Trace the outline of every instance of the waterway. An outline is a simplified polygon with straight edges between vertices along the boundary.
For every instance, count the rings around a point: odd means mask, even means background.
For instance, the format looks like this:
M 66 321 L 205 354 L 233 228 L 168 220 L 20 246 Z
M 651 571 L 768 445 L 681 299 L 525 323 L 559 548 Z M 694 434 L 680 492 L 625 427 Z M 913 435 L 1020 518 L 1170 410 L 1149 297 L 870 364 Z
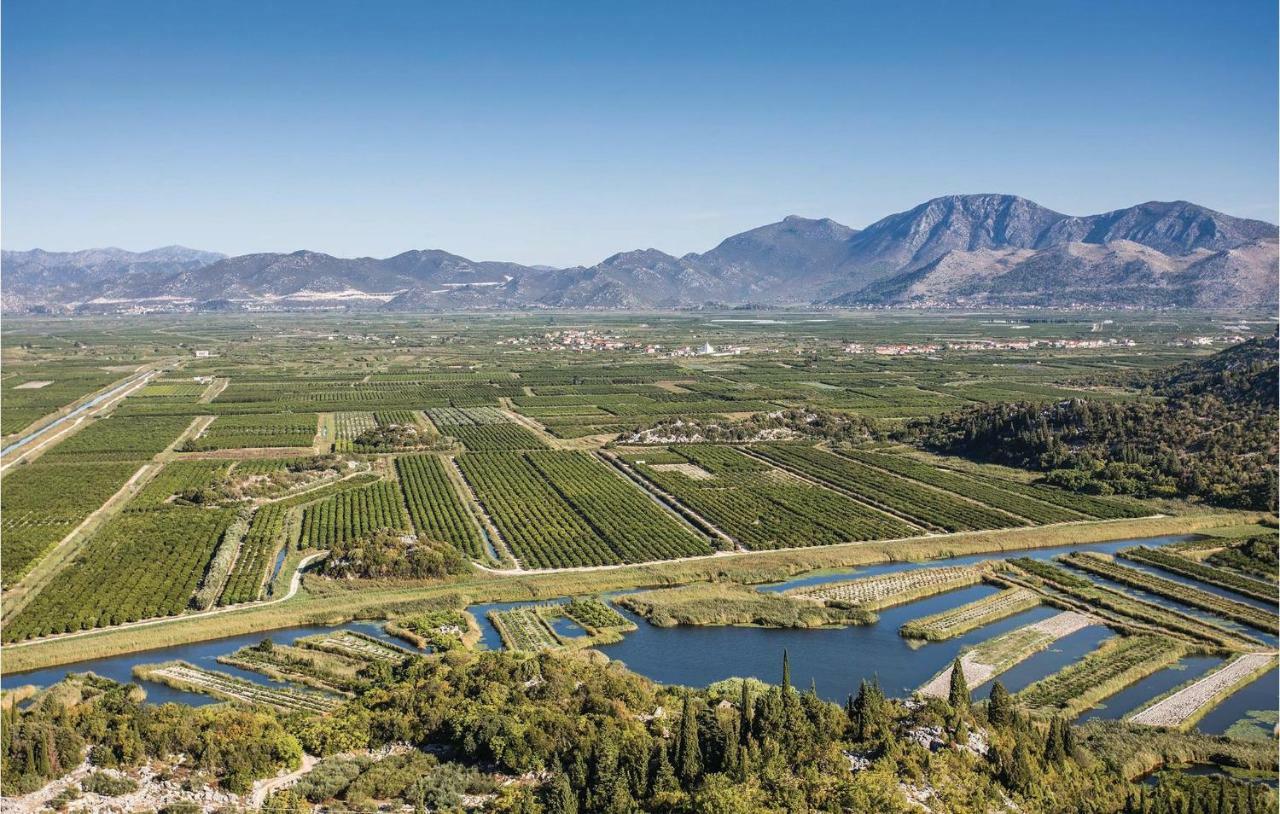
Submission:
M 151 374 L 144 374 L 141 376 L 132 378 L 112 389 L 92 399 L 63 416 L 16 440 L 0 449 L 0 455 L 6 455 L 10 452 L 44 435 L 69 421 L 74 419 L 82 413 L 107 400 L 123 390 L 134 385 L 141 379 Z
M 771 682 L 779 680 L 783 650 L 788 651 L 794 684 L 803 688 L 813 684 L 824 698 L 841 703 L 865 679 L 878 680 L 889 695 L 907 695 L 947 666 L 962 649 L 1012 629 L 1050 617 L 1059 611 L 1043 604 L 946 641 L 922 644 L 901 638 L 898 627 L 912 619 L 946 610 L 995 593 L 999 589 L 982 583 L 880 611 L 875 625 L 805 630 L 740 627 L 655 627 L 621 607 L 619 611 L 638 626 L 618 643 L 599 646 L 602 653 L 661 683 L 702 686 L 733 676 L 752 676 Z M 216 658 L 268 637 L 282 643 L 332 628 L 309 626 L 172 647 L 3 677 L 6 688 L 27 684 L 47 686 L 70 672 L 90 671 L 121 681 L 130 681 L 134 665 L 177 659 L 230 672 L 264 684 L 268 678 L 216 664 Z M 1045 560 L 1069 551 L 1113 552 L 1138 542 L 1152 547 L 1179 541 L 1187 537 L 1163 537 L 960 557 L 943 561 L 891 563 L 810 574 L 760 588 L 771 591 L 933 566 L 970 564 L 995 558 L 1028 557 Z M 1115 634 L 1103 626 L 1090 626 L 1060 640 L 1005 672 L 999 679 L 1014 692 L 1069 665 Z M 1083 717 L 1120 717 L 1154 697 L 1218 665 L 1218 658 L 1184 658 L 1179 667 L 1163 670 L 1106 700 L 1104 707 L 1086 712 Z M 1253 710 L 1275 710 L 1276 674 L 1274 670 L 1220 705 L 1199 726 L 1205 732 L 1222 732 Z M 503 643 L 487 615 L 492 611 L 531 603 L 523 602 L 471 606 L 482 632 L 481 647 L 498 650 Z M 204 704 L 212 699 L 143 681 L 150 700 Z M 340 626 L 396 642 L 371 621 Z M 551 622 L 562 636 L 578 636 L 584 632 L 572 621 L 561 617 Z M 975 687 L 975 697 L 984 697 L 988 687 Z

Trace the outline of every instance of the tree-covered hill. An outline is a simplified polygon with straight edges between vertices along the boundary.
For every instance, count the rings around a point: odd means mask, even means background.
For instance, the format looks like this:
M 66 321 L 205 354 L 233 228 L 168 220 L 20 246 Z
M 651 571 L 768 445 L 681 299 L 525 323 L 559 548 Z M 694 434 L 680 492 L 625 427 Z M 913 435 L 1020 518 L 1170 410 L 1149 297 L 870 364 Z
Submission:
M 1275 511 L 1276 506 L 1277 404 L 1277 340 L 1273 338 L 1254 339 L 1195 362 L 1106 382 L 1144 390 L 1148 397 L 1129 402 L 1077 399 L 1055 403 L 1020 402 L 978 406 L 910 423 L 898 436 L 936 451 L 1041 471 L 1055 484 L 1089 493 L 1192 497 L 1219 506 Z

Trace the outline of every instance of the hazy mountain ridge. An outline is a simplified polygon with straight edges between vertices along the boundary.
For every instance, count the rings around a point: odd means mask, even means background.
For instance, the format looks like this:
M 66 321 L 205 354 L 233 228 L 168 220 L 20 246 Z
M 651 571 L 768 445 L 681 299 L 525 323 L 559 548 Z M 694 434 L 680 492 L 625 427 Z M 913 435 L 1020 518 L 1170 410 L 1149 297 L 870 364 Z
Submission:
M 173 246 L 137 254 L 109 248 L 66 253 L 4 251 L 4 310 L 107 310 L 132 307 L 221 308 L 356 306 L 399 310 L 546 307 L 563 308 L 657 308 L 721 304 L 804 305 L 1135 305 L 1153 307 L 1276 306 L 1277 227 L 1260 221 L 1236 218 L 1183 201 L 1147 203 L 1098 215 L 1068 216 L 1013 195 L 945 195 L 857 230 L 832 221 L 794 216 L 729 237 L 707 252 L 676 257 L 653 248 L 620 252 L 595 265 L 562 269 L 469 259 L 440 250 L 412 250 L 387 258 L 340 258 L 312 251 L 225 256 Z

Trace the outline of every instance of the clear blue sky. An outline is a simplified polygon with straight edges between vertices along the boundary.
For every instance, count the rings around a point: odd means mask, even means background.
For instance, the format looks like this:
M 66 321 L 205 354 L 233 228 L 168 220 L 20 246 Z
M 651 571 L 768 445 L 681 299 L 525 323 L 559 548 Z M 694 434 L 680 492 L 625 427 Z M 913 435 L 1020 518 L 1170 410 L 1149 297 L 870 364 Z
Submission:
M 1014 192 L 1070 214 L 1091 214 L 1147 200 L 1189 199 L 1233 214 L 1277 220 L 1277 9 L 1275 0 L 1248 2 L 1026 2 L 883 0 L 879 2 L 431 2 L 8 0 L 3 5 L 3 236 L 5 248 L 73 249 L 110 244 L 138 250 L 173 243 L 233 253 L 309 248 L 344 255 L 386 256 L 410 248 L 441 247 L 473 258 L 556 264 L 594 263 L 616 250 L 653 246 L 677 254 L 708 249 L 729 234 L 795 213 L 860 226 L 943 193 Z

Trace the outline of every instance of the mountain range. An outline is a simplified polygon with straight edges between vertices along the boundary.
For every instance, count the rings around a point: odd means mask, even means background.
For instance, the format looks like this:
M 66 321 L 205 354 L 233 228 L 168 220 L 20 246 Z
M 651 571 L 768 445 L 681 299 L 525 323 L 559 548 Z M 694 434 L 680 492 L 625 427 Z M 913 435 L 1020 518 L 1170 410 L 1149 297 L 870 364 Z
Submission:
M 589 267 L 558 268 L 472 260 L 436 249 L 408 251 L 388 258 L 339 258 L 312 251 L 227 256 L 175 246 L 139 253 L 105 248 L 75 252 L 4 251 L 0 264 L 3 275 L 2 306 L 5 312 L 97 312 L 101 311 L 332 308 L 431 310 L 542 308 L 643 309 L 705 306 L 1091 306 L 1276 308 L 1278 227 L 1266 222 L 1237 218 L 1184 201 L 1147 203 L 1098 215 L 1068 216 L 1014 195 L 981 194 L 939 197 L 858 230 L 831 221 L 794 216 L 729 237 L 709 251 L 676 257 L 652 248 L 622 252 Z

